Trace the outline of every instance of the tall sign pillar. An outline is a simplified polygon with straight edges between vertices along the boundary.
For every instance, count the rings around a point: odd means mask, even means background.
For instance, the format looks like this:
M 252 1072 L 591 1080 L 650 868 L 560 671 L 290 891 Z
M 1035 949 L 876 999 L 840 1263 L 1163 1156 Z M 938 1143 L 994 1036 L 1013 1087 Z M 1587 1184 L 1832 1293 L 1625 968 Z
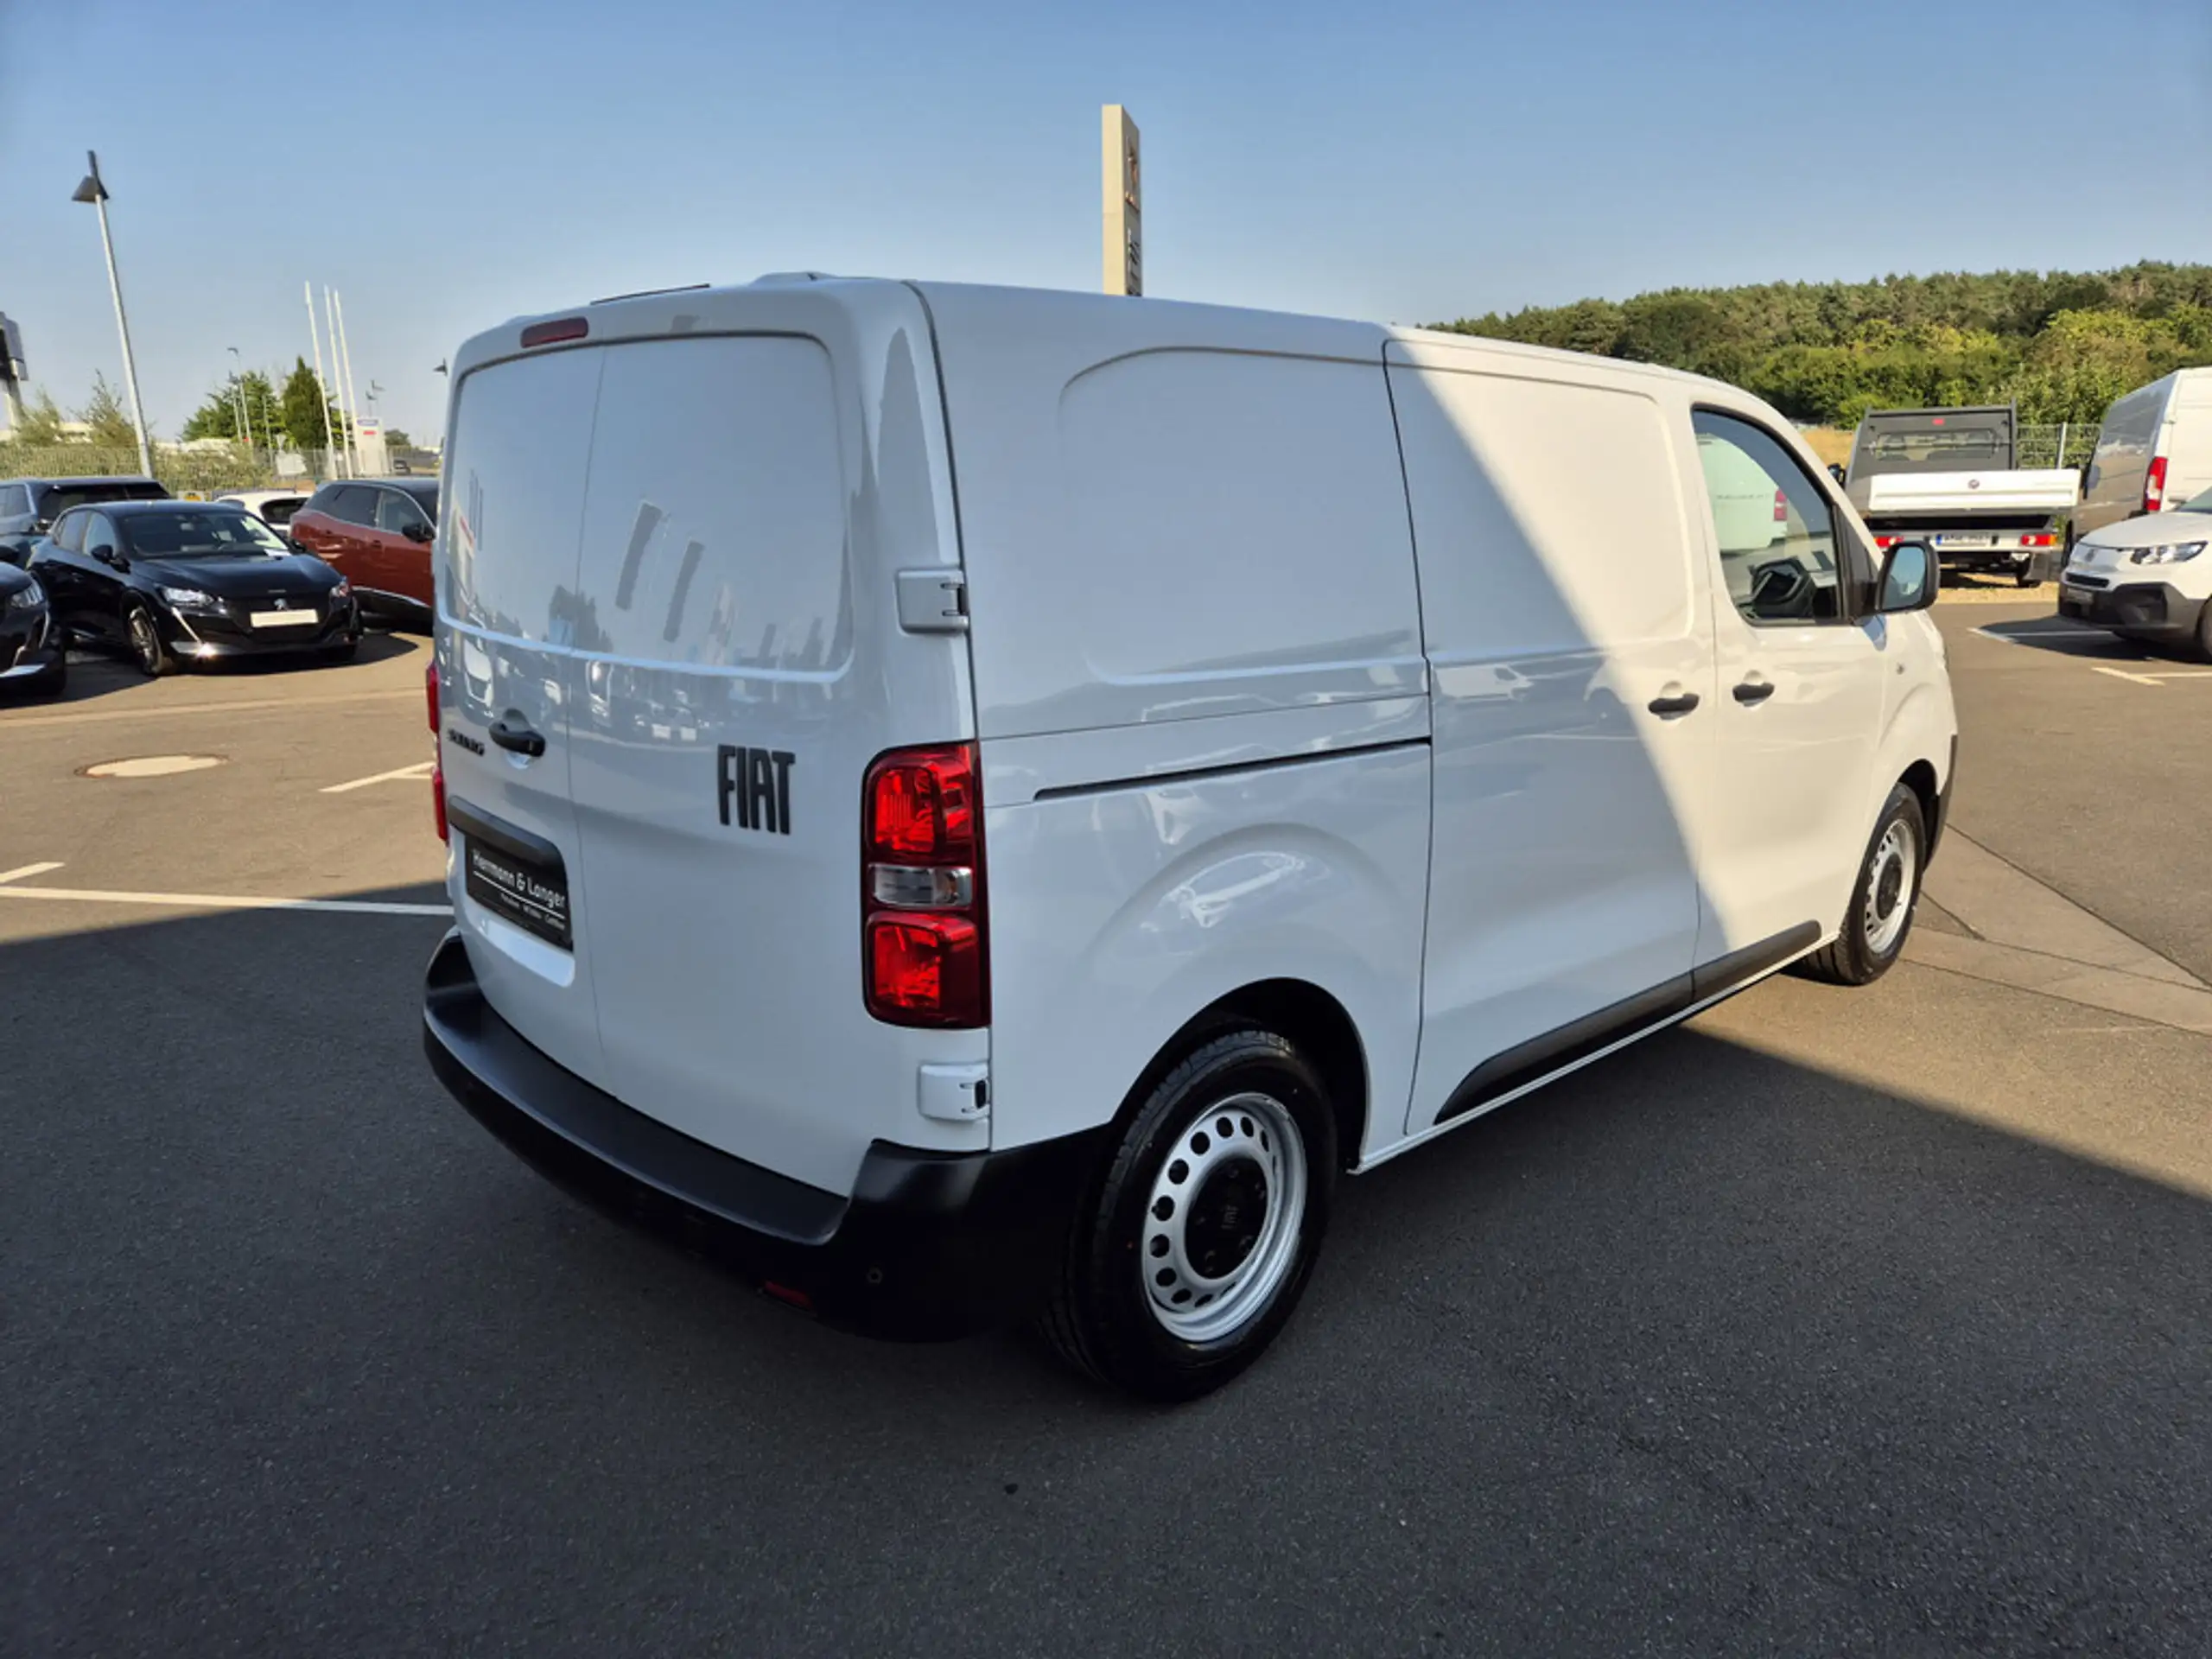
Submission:
M 1139 296 L 1143 293 L 1142 274 L 1140 142 L 1137 126 L 1122 105 L 1103 106 L 1103 267 L 1104 293 Z

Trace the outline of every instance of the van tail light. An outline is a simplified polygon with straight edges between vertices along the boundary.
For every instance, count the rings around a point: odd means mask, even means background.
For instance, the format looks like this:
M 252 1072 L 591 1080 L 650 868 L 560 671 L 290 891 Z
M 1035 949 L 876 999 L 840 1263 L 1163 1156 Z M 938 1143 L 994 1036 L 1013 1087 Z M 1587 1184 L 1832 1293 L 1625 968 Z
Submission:
M 2058 539 L 2055 533 L 2031 533 L 2021 535 L 2018 543 L 2024 549 L 2043 549 L 2056 546 Z
M 1878 550 L 1886 551 L 1894 546 L 1903 538 L 1897 536 L 1878 535 L 1875 537 Z
M 426 705 L 429 726 L 434 740 L 434 755 L 437 753 L 441 712 L 439 674 L 435 660 L 425 668 Z M 445 786 L 441 763 L 435 759 L 431 778 L 435 817 L 437 834 L 442 843 L 449 841 Z
M 2168 470 L 2168 457 L 2160 455 L 2153 457 L 2149 465 L 2143 494 L 2142 509 L 2145 512 L 2156 512 L 2162 509 Z
M 861 902 L 865 1001 L 877 1020 L 902 1026 L 969 1028 L 988 1024 L 988 946 L 979 770 L 974 745 L 963 744 L 893 751 L 879 758 L 868 771 L 863 792 Z
M 1787 524 L 1789 516 L 1789 505 L 1786 493 L 1783 489 L 1777 488 L 1775 493 L 1773 510 L 1773 523 Z

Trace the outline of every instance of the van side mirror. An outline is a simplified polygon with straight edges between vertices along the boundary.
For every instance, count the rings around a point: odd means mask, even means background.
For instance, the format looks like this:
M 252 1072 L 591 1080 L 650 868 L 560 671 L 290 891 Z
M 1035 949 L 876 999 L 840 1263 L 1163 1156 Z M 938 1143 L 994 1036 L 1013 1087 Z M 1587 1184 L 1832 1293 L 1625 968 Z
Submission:
M 127 571 L 129 568 L 128 560 L 118 554 L 111 545 L 104 543 L 90 550 L 88 556 L 95 561 L 107 565 L 119 571 Z
M 1906 613 L 1928 607 L 1935 602 L 1940 586 L 1940 571 L 1931 549 L 1924 543 L 1902 540 L 1889 548 L 1883 564 L 1877 608 L 1882 613 Z

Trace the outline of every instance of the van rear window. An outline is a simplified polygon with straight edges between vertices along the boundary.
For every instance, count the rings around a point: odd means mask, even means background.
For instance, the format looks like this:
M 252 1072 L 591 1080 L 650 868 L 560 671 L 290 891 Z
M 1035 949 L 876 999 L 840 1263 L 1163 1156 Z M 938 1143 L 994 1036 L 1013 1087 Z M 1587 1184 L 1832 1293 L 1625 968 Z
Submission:
M 595 649 L 626 660 L 805 673 L 834 672 L 849 656 L 852 632 L 840 440 L 829 356 L 812 340 L 753 336 L 639 342 L 605 348 L 587 491 L 578 586 L 595 625 Z
M 1929 470 L 1960 469 L 1999 465 L 2008 459 L 2002 435 L 1994 430 L 1966 429 L 1936 431 L 1877 432 L 1869 435 L 1868 453 L 1873 460 L 1894 470 L 1893 464 L 1902 462 Z

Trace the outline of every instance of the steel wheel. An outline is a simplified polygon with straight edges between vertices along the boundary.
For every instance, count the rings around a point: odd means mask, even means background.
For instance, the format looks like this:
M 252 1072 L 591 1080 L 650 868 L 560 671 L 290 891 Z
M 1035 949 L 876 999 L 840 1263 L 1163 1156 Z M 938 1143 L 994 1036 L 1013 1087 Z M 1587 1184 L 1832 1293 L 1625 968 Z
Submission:
M 1892 820 L 1878 842 L 1870 861 L 1862 920 L 1866 950 L 1876 957 L 1886 957 L 1895 949 L 1907 924 L 1915 892 L 1918 854 L 1917 841 L 1910 825 L 1902 820 Z
M 1039 1319 L 1041 1332 L 1068 1361 L 1095 1376 L 1153 1400 L 1188 1401 L 1220 1386 L 1254 1362 L 1287 1323 L 1309 1279 L 1326 1231 L 1338 1158 L 1337 1122 L 1325 1082 L 1300 1050 L 1278 1033 L 1255 1026 L 1231 1026 L 1199 1039 L 1125 1109 L 1127 1122 L 1104 1158 L 1095 1190 L 1072 1222 L 1062 1274 Z
M 1268 1304 L 1296 1256 L 1306 1195 L 1306 1168 L 1302 1135 L 1287 1107 L 1268 1095 L 1245 1092 L 1224 1098 L 1189 1126 L 1153 1183 L 1141 1270 L 1152 1316 L 1172 1335 L 1187 1343 L 1211 1342 L 1233 1332 Z

